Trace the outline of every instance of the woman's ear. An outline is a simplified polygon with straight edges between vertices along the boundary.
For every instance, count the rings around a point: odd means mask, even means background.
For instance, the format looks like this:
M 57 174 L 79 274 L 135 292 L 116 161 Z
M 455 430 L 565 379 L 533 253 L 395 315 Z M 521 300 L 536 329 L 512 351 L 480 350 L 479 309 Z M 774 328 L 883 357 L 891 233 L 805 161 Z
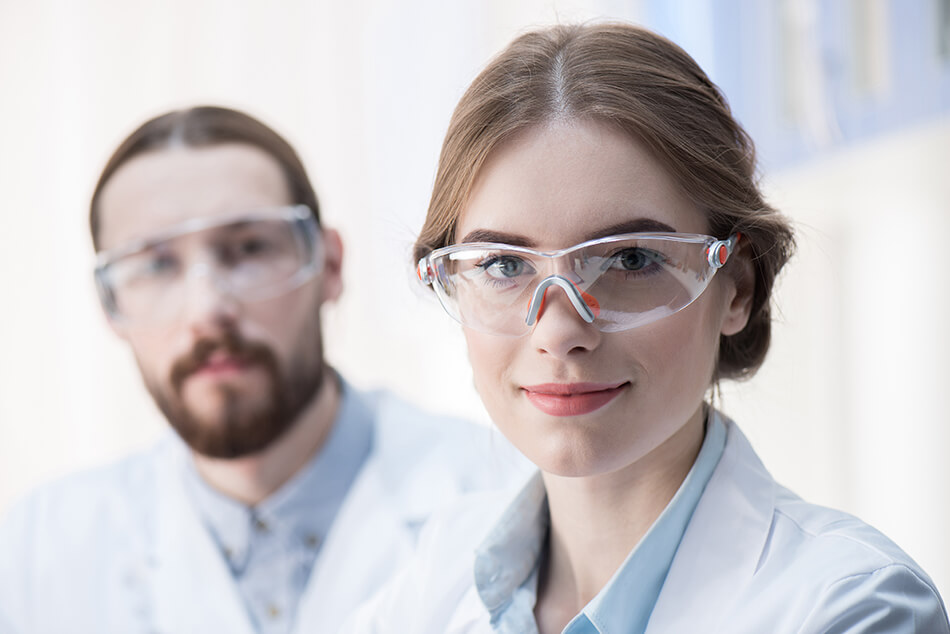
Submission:
M 748 322 L 750 316 L 755 287 L 755 269 L 752 259 L 752 250 L 749 242 L 740 239 L 736 249 L 730 257 L 726 265 L 718 274 L 728 276 L 728 284 L 727 303 L 722 323 L 721 334 L 727 336 L 736 334 L 743 330 Z
M 321 238 L 323 242 L 324 264 L 321 274 L 321 305 L 328 301 L 336 301 L 340 296 L 343 289 L 342 272 L 343 246 L 341 238 L 338 232 L 332 229 L 321 228 Z

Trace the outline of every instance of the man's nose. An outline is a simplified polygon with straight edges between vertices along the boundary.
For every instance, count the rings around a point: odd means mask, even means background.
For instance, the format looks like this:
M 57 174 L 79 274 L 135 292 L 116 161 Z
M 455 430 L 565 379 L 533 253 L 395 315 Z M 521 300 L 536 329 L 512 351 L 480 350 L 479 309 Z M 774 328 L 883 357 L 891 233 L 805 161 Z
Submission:
M 241 304 L 219 267 L 213 262 L 201 261 L 192 265 L 182 282 L 180 299 L 182 303 L 181 312 L 183 320 L 191 328 L 203 331 L 214 330 L 229 326 L 237 319 L 240 313 Z

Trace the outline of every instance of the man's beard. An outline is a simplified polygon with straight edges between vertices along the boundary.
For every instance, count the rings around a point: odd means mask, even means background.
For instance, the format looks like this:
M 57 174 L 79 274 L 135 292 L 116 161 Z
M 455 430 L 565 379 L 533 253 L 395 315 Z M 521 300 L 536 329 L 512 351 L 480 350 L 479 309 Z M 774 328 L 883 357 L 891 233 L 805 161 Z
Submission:
M 196 453 L 213 458 L 232 459 L 257 453 L 268 447 L 290 428 L 318 391 L 323 379 L 323 361 L 318 338 L 312 344 L 313 350 L 299 349 L 289 365 L 286 377 L 274 353 L 265 345 L 249 341 L 231 330 L 219 338 L 204 338 L 196 342 L 190 352 L 176 360 L 172 367 L 168 388 L 146 379 L 146 385 L 157 405 L 176 432 Z M 205 364 L 211 354 L 223 352 L 246 368 L 258 368 L 268 376 L 269 392 L 262 403 L 245 403 L 240 390 L 233 386 L 218 387 L 221 406 L 215 421 L 195 415 L 184 400 L 182 390 L 187 379 Z

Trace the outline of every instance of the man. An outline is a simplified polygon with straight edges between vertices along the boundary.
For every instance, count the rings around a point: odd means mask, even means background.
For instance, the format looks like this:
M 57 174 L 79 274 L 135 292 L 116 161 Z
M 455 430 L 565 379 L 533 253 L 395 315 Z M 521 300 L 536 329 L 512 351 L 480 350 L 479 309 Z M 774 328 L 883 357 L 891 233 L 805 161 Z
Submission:
M 337 233 L 320 225 L 316 197 L 295 151 L 270 128 L 242 113 L 213 106 L 168 113 L 145 123 L 120 146 L 105 167 L 91 201 L 90 225 L 98 256 L 95 281 L 114 332 L 130 344 L 148 390 L 175 431 L 156 446 L 113 465 L 46 486 L 14 509 L 0 528 L 0 609 L 21 632 L 228 632 L 332 632 L 355 605 L 375 591 L 413 549 L 418 529 L 429 513 L 463 491 L 502 484 L 521 468 L 512 458 L 490 455 L 486 430 L 428 418 L 390 397 L 356 393 L 323 359 L 319 309 L 341 295 L 342 244 Z

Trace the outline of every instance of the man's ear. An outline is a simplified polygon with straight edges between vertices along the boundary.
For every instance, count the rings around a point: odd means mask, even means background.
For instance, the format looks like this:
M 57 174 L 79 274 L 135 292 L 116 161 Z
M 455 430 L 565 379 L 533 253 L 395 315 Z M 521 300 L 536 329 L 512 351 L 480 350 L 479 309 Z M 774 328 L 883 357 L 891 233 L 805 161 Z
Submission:
M 736 249 L 730 257 L 726 265 L 718 274 L 727 276 L 727 301 L 720 334 L 727 336 L 736 334 L 744 329 L 750 317 L 755 286 L 755 269 L 752 259 L 752 252 L 751 245 L 746 241 L 740 239 Z
M 321 238 L 323 245 L 323 252 L 324 262 L 321 277 L 321 305 L 328 301 L 336 301 L 341 295 L 343 288 L 342 274 L 343 246 L 339 233 L 334 229 L 322 228 L 321 233 Z

